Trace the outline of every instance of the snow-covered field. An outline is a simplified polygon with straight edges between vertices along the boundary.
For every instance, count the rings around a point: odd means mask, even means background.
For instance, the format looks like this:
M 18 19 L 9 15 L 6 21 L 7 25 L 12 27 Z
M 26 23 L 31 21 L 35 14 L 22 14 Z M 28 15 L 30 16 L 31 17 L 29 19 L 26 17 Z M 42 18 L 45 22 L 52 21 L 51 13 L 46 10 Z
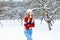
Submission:
M 19 24 L 21 23 L 17 20 L 13 21 L 14 20 L 1 20 L 0 22 L 4 25 L 0 25 L 0 40 L 26 40 L 26 38 L 24 34 L 24 26 Z M 32 36 L 33 40 L 60 40 L 60 20 L 56 20 L 54 24 L 53 25 L 52 27 L 51 25 L 52 29 L 50 32 L 48 29 L 47 23 L 44 21 L 40 24 L 40 21 L 36 19 L 35 21 L 35 25 L 36 25 L 34 29 L 33 27 L 33 32 Z

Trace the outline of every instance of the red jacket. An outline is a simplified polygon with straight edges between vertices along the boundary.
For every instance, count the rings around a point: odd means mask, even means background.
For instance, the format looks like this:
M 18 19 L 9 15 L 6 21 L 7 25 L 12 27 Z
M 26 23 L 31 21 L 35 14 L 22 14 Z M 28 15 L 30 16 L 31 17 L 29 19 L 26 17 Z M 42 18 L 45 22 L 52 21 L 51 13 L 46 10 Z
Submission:
M 31 18 L 30 21 L 27 15 L 24 19 L 24 25 L 25 29 L 29 30 L 29 28 L 31 28 L 35 27 L 34 20 L 33 23 Z M 29 22 L 28 23 L 28 21 L 29 21 Z

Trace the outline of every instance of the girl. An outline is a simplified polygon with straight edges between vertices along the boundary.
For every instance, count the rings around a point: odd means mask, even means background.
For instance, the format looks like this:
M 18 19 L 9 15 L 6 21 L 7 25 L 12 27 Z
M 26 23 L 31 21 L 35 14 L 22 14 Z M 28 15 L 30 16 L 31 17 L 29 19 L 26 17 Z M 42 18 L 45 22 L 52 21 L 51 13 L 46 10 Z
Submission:
M 32 28 L 36 27 L 35 26 L 34 20 L 33 13 L 31 9 L 28 9 L 27 12 L 27 14 L 24 19 L 24 25 L 25 31 L 24 32 L 27 38 L 27 40 L 32 40 Z

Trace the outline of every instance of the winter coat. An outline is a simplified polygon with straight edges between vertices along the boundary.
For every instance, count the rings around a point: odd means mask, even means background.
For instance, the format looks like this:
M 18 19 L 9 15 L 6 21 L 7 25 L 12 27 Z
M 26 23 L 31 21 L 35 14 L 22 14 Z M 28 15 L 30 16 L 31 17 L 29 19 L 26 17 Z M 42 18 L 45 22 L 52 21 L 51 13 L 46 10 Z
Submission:
M 24 19 L 24 26 L 26 30 L 29 30 L 31 27 L 31 29 L 35 27 L 35 24 L 33 18 L 29 18 L 27 15 Z

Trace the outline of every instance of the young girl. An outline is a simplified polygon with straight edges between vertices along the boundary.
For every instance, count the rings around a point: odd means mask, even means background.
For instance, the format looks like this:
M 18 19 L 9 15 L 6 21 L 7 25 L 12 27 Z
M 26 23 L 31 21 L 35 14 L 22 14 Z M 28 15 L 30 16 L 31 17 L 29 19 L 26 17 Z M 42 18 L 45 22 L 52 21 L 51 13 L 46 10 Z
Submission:
M 35 26 L 34 20 L 33 13 L 31 9 L 28 9 L 27 12 L 27 14 L 24 19 L 24 24 L 25 32 L 24 30 L 25 35 L 27 38 L 27 40 L 32 40 L 32 28 L 36 27 Z

